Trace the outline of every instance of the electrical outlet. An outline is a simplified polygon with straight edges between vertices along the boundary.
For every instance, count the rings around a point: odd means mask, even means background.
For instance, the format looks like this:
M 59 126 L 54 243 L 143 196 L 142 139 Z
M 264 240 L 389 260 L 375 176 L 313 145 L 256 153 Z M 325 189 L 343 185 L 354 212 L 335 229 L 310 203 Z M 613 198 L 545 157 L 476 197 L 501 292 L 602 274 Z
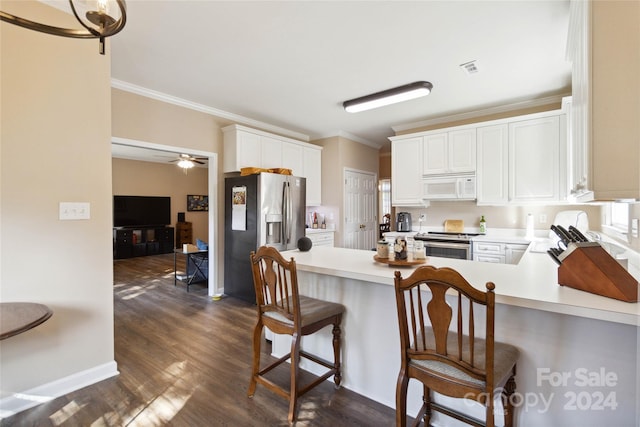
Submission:
M 426 214 L 420 214 L 419 218 L 419 222 L 423 222 L 426 221 Z
M 546 224 L 547 222 L 547 215 L 545 214 L 540 214 L 539 217 L 539 223 L 542 224 Z

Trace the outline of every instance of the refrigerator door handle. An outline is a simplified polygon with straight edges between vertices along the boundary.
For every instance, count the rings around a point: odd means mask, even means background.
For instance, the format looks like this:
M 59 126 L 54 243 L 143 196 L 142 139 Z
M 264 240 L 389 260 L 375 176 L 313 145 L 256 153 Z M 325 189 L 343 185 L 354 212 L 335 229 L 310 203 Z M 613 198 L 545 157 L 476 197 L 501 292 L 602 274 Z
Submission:
M 282 239 L 282 243 L 286 249 L 289 238 L 289 208 L 288 210 L 289 202 L 289 193 L 288 182 L 284 180 L 283 184 L 282 211 L 282 227 L 281 231 Z
M 290 183 L 287 181 L 285 184 L 285 192 L 286 196 L 285 203 L 286 220 L 285 225 L 285 243 L 288 245 L 291 239 L 291 219 L 293 214 L 292 210 L 292 206 L 291 191 Z

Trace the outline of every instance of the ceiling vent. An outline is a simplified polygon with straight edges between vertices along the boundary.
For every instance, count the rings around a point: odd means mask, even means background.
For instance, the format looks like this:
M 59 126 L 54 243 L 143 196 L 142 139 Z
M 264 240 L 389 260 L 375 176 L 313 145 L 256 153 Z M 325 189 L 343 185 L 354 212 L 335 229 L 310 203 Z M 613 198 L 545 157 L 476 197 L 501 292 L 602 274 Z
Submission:
M 479 69 L 478 62 L 475 60 L 461 64 L 460 66 L 463 71 L 467 74 L 469 75 L 474 74 L 479 72 Z

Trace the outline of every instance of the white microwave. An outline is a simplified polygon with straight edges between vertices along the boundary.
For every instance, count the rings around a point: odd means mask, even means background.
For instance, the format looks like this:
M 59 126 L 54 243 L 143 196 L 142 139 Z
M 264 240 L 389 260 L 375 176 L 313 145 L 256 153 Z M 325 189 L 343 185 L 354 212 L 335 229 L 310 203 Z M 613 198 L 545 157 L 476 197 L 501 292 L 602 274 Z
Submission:
M 422 189 L 422 198 L 426 200 L 472 200 L 476 199 L 476 179 L 475 175 L 469 175 L 463 176 L 457 175 L 447 176 L 423 178 Z

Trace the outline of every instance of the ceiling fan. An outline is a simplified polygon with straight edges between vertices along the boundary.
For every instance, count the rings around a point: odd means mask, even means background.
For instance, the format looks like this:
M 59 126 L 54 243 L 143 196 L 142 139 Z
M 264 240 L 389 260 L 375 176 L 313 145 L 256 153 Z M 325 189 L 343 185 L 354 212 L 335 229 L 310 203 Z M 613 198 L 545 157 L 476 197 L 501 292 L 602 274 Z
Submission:
M 188 154 L 181 154 L 178 158 L 168 161 L 171 162 L 178 162 L 177 164 L 178 166 L 186 169 L 194 167 L 195 163 L 200 164 L 205 164 L 205 161 L 209 159 L 206 157 L 195 157 Z

